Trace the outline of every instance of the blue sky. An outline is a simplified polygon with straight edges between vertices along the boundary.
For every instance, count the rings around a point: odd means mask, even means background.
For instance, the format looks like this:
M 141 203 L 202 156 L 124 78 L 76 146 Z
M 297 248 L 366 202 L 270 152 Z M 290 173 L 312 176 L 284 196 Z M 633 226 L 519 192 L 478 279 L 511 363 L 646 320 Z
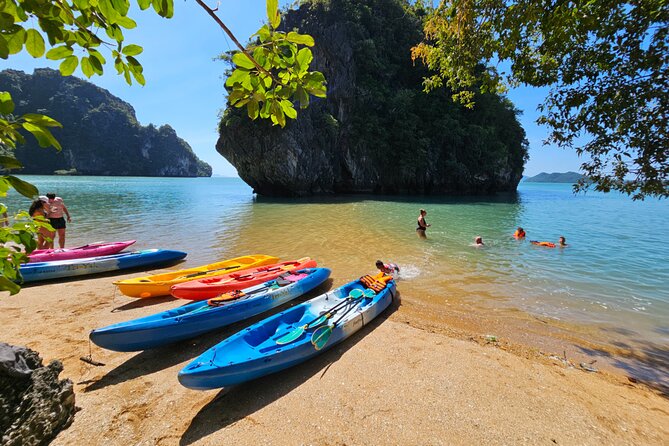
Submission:
M 131 11 L 130 16 L 138 22 L 137 28 L 124 32 L 127 43 L 135 43 L 144 47 L 144 52 L 138 58 L 144 67 L 146 86 L 128 86 L 111 65 L 107 64 L 105 75 L 88 79 L 134 106 L 139 123 L 158 125 L 169 124 L 176 130 L 178 135 L 187 141 L 200 158 L 212 165 L 215 175 L 236 176 L 236 170 L 214 149 L 217 138 L 216 128 L 219 112 L 225 105 L 223 73 L 226 67 L 223 62 L 212 60 L 219 54 L 234 48 L 233 44 L 213 20 L 193 1 L 176 1 L 174 18 L 167 20 L 161 18 L 150 9 L 146 11 Z M 530 143 L 530 161 L 526 164 L 525 175 L 535 175 L 543 171 L 558 172 L 578 169 L 581 163 L 575 153 L 541 145 L 548 129 L 536 125 L 536 107 L 544 98 L 545 90 L 526 88 L 511 90 L 508 97 L 524 112 L 521 121 Z M 218 14 L 242 43 L 261 26 L 265 16 L 265 0 L 227 0 L 220 4 Z M 0 61 L 0 69 L 11 68 L 30 72 L 39 67 L 58 68 L 58 63 L 43 59 L 34 59 L 25 52 Z M 85 78 L 78 70 L 75 75 Z

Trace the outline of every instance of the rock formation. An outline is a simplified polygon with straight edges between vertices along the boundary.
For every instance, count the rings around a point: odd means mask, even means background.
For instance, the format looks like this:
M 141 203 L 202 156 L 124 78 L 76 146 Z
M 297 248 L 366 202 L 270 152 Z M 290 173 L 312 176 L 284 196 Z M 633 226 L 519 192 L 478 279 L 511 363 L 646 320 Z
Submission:
M 72 382 L 68 379 L 59 380 L 58 376 L 64 368 L 59 361 L 53 361 L 47 366 L 42 366 L 42 360 L 36 352 L 26 348 L 0 343 L 0 443 L 4 446 L 27 446 L 48 444 L 60 431 L 68 427 L 73 421 L 75 409 L 75 400 Z
M 18 147 L 15 154 L 25 167 L 19 173 L 28 174 L 43 174 L 64 173 L 86 175 L 138 176 L 210 176 L 212 171 L 210 166 L 197 158 L 188 144 L 167 124 L 158 128 L 152 125 L 142 127 L 138 122 L 132 106 L 91 83 L 72 76 L 64 77 L 57 71 L 49 69 L 38 69 L 31 75 L 15 70 L 0 71 L 0 89 L 11 93 L 16 105 L 15 114 L 34 113 L 45 114 L 59 121 L 64 128 L 55 128 L 52 132 L 63 148 L 61 153 L 52 148 L 40 148 L 32 135 L 26 138 L 27 144 Z
M 217 150 L 236 167 L 240 176 L 260 194 L 275 196 L 303 195 L 329 193 L 433 194 L 454 193 L 474 194 L 516 190 L 527 155 L 527 142 L 513 105 L 505 98 L 493 95 L 477 95 L 475 108 L 470 110 L 452 102 L 450 92 L 444 89 L 427 94 L 423 92 L 422 80 L 428 73 L 420 63 L 411 61 L 410 49 L 422 39 L 422 8 L 400 0 L 373 0 L 362 2 L 351 0 L 314 0 L 301 2 L 299 9 L 290 11 L 283 18 L 282 25 L 287 31 L 295 28 L 315 38 L 313 70 L 322 71 L 328 82 L 328 97 L 321 100 L 313 97 L 309 108 L 298 111 L 298 120 L 292 120 L 282 129 L 262 120 L 250 121 L 244 109 L 227 107 L 220 122 Z

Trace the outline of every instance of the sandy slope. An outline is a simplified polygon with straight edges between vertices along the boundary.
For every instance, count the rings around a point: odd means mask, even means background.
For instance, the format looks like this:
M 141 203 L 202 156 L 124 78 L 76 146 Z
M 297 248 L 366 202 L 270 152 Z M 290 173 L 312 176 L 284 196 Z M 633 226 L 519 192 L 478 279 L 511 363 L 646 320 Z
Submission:
M 175 375 L 188 361 L 246 323 L 203 337 L 161 349 L 137 353 L 114 353 L 92 346 L 93 358 L 107 365 L 95 368 L 78 360 L 89 352 L 87 333 L 92 328 L 178 306 L 183 302 L 164 299 L 141 301 L 115 295 L 110 277 L 28 287 L 17 296 L 0 298 L 0 340 L 37 349 L 46 360 L 60 359 L 66 366 L 62 376 L 74 380 L 78 411 L 73 426 L 59 435 L 54 444 L 102 444 L 106 445 L 153 444 L 279 444 L 351 445 L 394 444 L 581 444 L 667 444 L 669 437 L 669 400 L 647 389 L 604 374 L 591 374 L 566 365 L 508 352 L 492 344 L 486 345 L 416 328 L 421 322 L 412 317 L 410 297 L 347 341 L 314 360 L 283 373 L 221 391 L 197 392 L 180 387 Z

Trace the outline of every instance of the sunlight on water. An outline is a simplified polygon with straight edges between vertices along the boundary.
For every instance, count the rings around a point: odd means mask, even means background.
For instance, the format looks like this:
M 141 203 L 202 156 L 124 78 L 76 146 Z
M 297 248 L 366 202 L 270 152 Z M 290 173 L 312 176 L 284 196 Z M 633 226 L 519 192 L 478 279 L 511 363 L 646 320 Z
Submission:
M 532 313 L 568 321 L 604 323 L 634 331 L 657 342 L 669 342 L 669 264 L 666 243 L 669 238 L 669 207 L 666 201 L 635 202 L 619 195 L 589 194 L 573 196 L 569 185 L 523 183 L 517 194 L 477 198 L 443 197 L 439 198 L 415 197 L 387 198 L 356 196 L 292 200 L 256 199 L 249 188 L 238 179 L 216 178 L 49 177 L 25 176 L 39 187 L 41 193 L 52 191 L 63 197 L 74 219 L 68 230 L 68 246 L 103 240 L 137 239 L 136 249 L 156 247 L 188 251 L 187 267 L 252 253 L 272 254 L 287 259 L 309 255 L 333 270 L 335 285 L 373 271 L 376 258 L 401 265 L 402 293 L 440 303 L 452 296 L 470 300 L 515 306 Z M 510 237 L 517 226 L 524 226 L 529 239 L 556 241 L 560 235 L 566 236 L 569 248 L 553 249 L 537 247 Z M 418 239 L 415 230 L 419 207 L 427 209 L 428 240 Z M 13 195 L 6 201 L 11 211 L 29 206 L 29 200 Z M 475 235 L 483 236 L 485 248 L 471 247 Z

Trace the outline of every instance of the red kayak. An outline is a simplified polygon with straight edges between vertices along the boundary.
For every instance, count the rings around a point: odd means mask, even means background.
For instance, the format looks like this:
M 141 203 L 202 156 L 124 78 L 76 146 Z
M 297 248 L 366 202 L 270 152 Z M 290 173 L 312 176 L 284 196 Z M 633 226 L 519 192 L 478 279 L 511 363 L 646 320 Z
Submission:
M 51 261 L 76 259 L 103 256 L 116 254 L 133 244 L 135 240 L 120 242 L 106 242 L 94 243 L 73 248 L 35 250 L 29 256 L 30 262 L 46 262 Z
M 177 284 L 172 286 L 170 290 L 171 295 L 178 298 L 193 300 L 202 300 L 212 298 L 231 291 L 244 289 L 250 287 L 272 280 L 284 273 L 301 269 L 317 267 L 317 262 L 308 257 L 293 261 L 288 261 L 259 267 L 228 274 L 206 278 Z

